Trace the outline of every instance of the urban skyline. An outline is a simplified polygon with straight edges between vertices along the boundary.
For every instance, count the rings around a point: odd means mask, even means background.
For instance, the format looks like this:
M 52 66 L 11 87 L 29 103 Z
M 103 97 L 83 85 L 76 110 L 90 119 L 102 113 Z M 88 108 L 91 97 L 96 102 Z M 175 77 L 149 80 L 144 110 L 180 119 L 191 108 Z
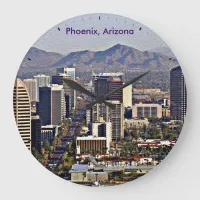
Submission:
M 39 75 L 35 77 L 45 77 L 46 82 L 42 83 L 40 88 L 27 86 L 22 80 L 17 79 L 16 83 L 20 83 L 23 89 L 18 92 L 16 84 L 13 95 L 14 97 L 13 103 L 15 110 L 21 100 L 15 96 L 25 95 L 26 99 L 22 105 L 29 105 L 29 113 L 32 113 L 29 119 L 29 138 L 28 142 L 23 139 L 28 148 L 32 151 L 33 155 L 48 169 L 54 173 L 62 177 L 58 168 L 63 165 L 62 160 L 66 157 L 65 162 L 71 163 L 69 167 L 61 169 L 65 171 L 64 178 L 73 182 L 92 186 L 93 182 L 98 185 L 104 184 L 106 185 L 121 184 L 139 177 L 155 167 L 167 154 L 163 157 L 153 157 L 143 151 L 147 151 L 147 146 L 152 153 L 155 149 L 166 148 L 167 153 L 174 145 L 182 128 L 183 122 L 183 117 L 174 119 L 170 117 L 170 111 L 174 113 L 174 107 L 171 108 L 170 98 L 154 100 L 149 101 L 149 96 L 162 91 L 153 89 L 144 89 L 140 96 L 147 95 L 146 101 L 138 99 L 133 86 L 121 90 L 110 96 L 107 101 L 115 105 L 114 110 L 103 104 L 97 104 L 87 111 L 86 106 L 91 100 L 88 96 L 76 91 L 76 98 L 77 107 L 73 108 L 70 101 L 67 102 L 65 96 L 72 98 L 73 91 L 63 80 L 63 76 L 72 79 L 70 75 L 63 74 L 67 72 L 67 67 L 62 67 L 57 69 L 56 74 L 51 77 L 43 75 Z M 93 79 L 87 84 L 84 83 L 84 87 L 97 95 L 101 94 L 105 94 L 116 89 L 124 84 L 124 73 L 107 73 L 93 74 Z M 171 92 L 168 97 L 174 96 L 173 92 L 180 89 L 180 84 L 171 84 Z M 37 89 L 39 89 L 39 102 L 30 98 L 33 92 L 37 94 Z M 176 109 L 183 110 L 182 105 L 186 105 L 186 99 L 182 99 L 185 102 L 176 104 Z M 168 129 L 173 126 L 171 136 L 164 136 L 165 129 Z M 171 70 L 171 74 L 178 69 L 179 74 L 178 77 L 183 76 L 179 66 Z M 83 171 L 87 174 L 85 179 L 77 178 Z M 18 127 L 22 138 L 24 138 L 24 134 L 19 127 L 23 125 L 23 120 Z M 127 150 L 125 145 L 122 152 L 122 147 L 125 143 L 131 146 Z M 182 93 L 180 92 L 175 94 L 177 99 Z M 76 82 L 81 83 L 81 79 L 76 77 Z M 54 81 L 59 80 L 56 84 L 52 84 L 54 76 Z M 16 121 L 19 114 L 15 111 Z M 126 102 L 130 102 L 131 99 L 131 103 L 125 107 Z M 124 178 L 125 174 L 129 174 L 127 179 Z M 170 81 L 174 81 L 173 74 Z M 32 83 L 31 78 L 27 81 Z M 36 80 L 34 76 L 32 80 Z M 153 133 L 153 137 L 149 136 Z M 108 163 L 112 163 L 110 167 Z M 146 90 L 146 95 L 143 91 Z M 185 115 L 185 110 L 182 115 Z M 22 115 L 27 115 L 22 112 Z
M 13 92 L 13 108 L 17 127 L 24 142 L 33 155 L 46 169 L 60 177 L 73 183 L 95 187 L 118 185 L 134 180 L 144 175 L 156 167 L 168 154 L 177 142 L 183 126 L 187 108 L 187 95 L 185 79 L 180 66 L 174 55 L 162 39 L 145 26 L 133 20 L 119 16 L 106 14 L 92 14 L 74 18 L 63 22 L 52 28 L 39 39 L 27 53 L 21 65 L 17 75 Z M 84 34 L 86 29 L 93 33 L 105 30 L 132 30 L 130 35 Z M 69 34 L 65 31 L 70 27 L 77 34 Z

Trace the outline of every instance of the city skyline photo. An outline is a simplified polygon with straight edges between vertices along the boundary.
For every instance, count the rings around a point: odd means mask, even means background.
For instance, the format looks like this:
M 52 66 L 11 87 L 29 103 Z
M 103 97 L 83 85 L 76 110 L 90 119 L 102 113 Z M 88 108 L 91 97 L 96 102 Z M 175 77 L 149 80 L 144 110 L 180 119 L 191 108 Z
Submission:
M 75 17 L 62 22 L 52 28 L 39 38 L 29 50 L 23 59 L 16 78 L 13 93 L 13 106 L 16 123 L 20 134 L 26 146 L 43 166 L 53 173 L 64 179 L 78 184 L 95 187 L 119 185 L 136 179 L 144 175 L 156 167 L 168 154 L 176 143 L 183 127 L 187 106 L 187 94 L 184 76 L 181 68 L 174 54 L 163 40 L 147 27 L 131 19 L 117 15 L 96 13 Z

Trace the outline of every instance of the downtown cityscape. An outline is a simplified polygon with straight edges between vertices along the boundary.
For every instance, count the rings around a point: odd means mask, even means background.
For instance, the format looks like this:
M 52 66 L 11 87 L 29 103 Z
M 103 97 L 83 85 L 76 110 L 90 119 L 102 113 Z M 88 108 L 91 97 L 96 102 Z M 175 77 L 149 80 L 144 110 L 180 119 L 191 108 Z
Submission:
M 74 80 L 95 94 L 100 95 L 105 94 L 119 87 L 124 84 L 124 74 L 119 72 L 117 73 L 101 73 L 92 75 L 92 80 L 85 84 L 76 74 L 75 68 L 62 67 L 57 69 L 57 73 L 51 77 L 43 74 L 35 76 L 31 79 L 16 79 L 14 90 L 13 104 L 16 122 L 22 138 L 27 147 L 39 162 L 52 172 L 65 179 L 77 183 L 88 185 L 98 184 L 109 185 L 121 184 L 135 179 L 145 174 L 161 162 L 169 152 L 176 142 L 181 131 L 186 111 L 186 94 L 184 78 L 180 66 L 173 68 L 170 72 L 170 94 L 159 89 L 145 88 L 135 88 L 131 85 L 115 93 L 109 97 L 108 102 L 114 104 L 114 110 L 103 104 L 96 104 L 90 109 L 86 109 L 86 105 L 92 100 L 88 96 L 80 93 L 70 88 L 63 80 L 65 78 Z
M 110 24 L 119 30 L 131 27 L 134 31 L 134 35 L 125 37 L 121 36 L 70 36 L 66 37 L 64 26 L 66 22 L 61 23 L 58 27 L 53 28 L 41 37 L 27 53 L 20 67 L 15 81 L 13 93 L 13 107 L 16 124 L 22 139 L 35 158 L 47 169 L 58 176 L 73 183 L 95 187 L 119 185 L 137 179 L 155 168 L 168 154 L 176 143 L 182 129 L 186 114 L 187 106 L 187 95 L 185 79 L 181 67 L 173 54 L 166 44 L 147 28 L 132 20 L 114 15 L 100 15 L 92 14 L 77 18 L 67 23 L 75 28 L 91 28 L 90 25 L 99 31 L 105 28 L 110 28 Z M 144 42 L 143 34 L 147 38 Z M 107 43 L 112 40 L 111 45 Z M 144 46 L 140 46 L 143 42 Z

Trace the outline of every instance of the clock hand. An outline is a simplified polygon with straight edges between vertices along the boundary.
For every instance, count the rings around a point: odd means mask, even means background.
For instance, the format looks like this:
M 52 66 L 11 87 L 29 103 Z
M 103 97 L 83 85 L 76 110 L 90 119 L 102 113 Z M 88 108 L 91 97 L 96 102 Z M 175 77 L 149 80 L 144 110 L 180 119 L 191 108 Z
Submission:
M 89 96 L 93 98 L 96 98 L 96 95 L 95 95 L 91 92 L 86 89 L 82 86 L 76 82 L 70 79 L 63 78 L 63 80 L 70 88 L 78 91 Z
M 96 101 L 93 102 L 86 105 L 86 109 L 89 110 L 96 104 Z
M 124 88 L 137 81 L 151 71 L 148 71 L 132 79 L 123 85 L 118 88 L 117 88 L 114 90 L 105 95 L 104 98 L 105 99 L 116 92 Z

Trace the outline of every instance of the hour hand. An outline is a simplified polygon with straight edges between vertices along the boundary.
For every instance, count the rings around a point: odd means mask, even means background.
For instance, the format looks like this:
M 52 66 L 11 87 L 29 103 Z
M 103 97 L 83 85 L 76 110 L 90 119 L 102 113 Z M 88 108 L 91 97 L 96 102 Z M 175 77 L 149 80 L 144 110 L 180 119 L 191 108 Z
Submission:
M 70 88 L 80 92 L 89 96 L 93 98 L 96 98 L 96 95 L 95 95 L 91 92 L 86 89 L 82 86 L 76 82 L 70 79 L 64 78 L 63 79 L 63 80 Z
M 123 89 L 131 84 L 135 83 L 137 81 L 151 71 L 148 71 L 132 79 L 123 85 L 118 88 L 117 88 L 114 90 L 113 90 L 104 96 L 104 100 L 105 99 L 116 92 L 122 89 Z

